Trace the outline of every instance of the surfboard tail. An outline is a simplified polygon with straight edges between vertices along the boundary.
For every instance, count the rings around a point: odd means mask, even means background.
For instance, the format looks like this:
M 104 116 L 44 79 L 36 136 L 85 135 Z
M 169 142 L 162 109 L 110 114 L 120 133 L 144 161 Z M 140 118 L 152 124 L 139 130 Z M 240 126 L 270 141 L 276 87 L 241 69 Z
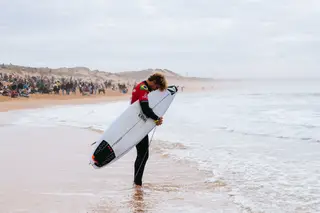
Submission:
M 95 166 L 100 167 L 102 167 L 106 165 L 116 158 L 116 156 L 113 149 L 112 148 L 109 143 L 104 140 L 99 144 L 99 145 L 96 150 L 93 154 L 92 157 L 92 161 L 93 161 Z

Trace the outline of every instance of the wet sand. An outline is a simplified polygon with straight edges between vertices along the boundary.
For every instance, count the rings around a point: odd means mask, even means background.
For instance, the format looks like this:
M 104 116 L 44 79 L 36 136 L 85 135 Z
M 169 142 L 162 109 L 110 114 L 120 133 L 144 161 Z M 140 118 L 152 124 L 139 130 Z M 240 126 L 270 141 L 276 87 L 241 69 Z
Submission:
M 86 96 L 81 95 L 79 92 L 76 94 L 65 95 L 59 94 L 61 95 L 49 94 L 31 94 L 29 98 L 21 97 L 16 98 L 12 98 L 4 96 L 0 96 L 0 112 L 4 112 L 14 110 L 19 110 L 35 108 L 40 108 L 50 106 L 60 105 L 81 104 L 91 104 L 112 101 L 130 99 L 131 93 L 123 94 L 118 91 L 113 91 L 107 90 L 105 94 L 101 94 Z
M 205 181 L 208 174 L 198 170 L 196 165 L 183 161 L 175 160 L 163 152 L 163 142 L 156 141 L 152 142 L 150 156 L 145 170 L 143 191 L 133 189 L 133 166 L 136 154 L 135 148 L 122 158 L 111 165 L 101 169 L 95 170 L 88 164 L 91 151 L 90 144 L 99 137 L 100 133 L 88 130 L 66 127 L 57 127 L 53 128 L 43 127 L 28 127 L 4 125 L 0 129 L 1 138 L 0 161 L 1 174 L 0 179 L 0 212 L 30 212 L 34 213 L 57 212 L 135 212 L 238 212 L 235 206 L 228 198 L 228 188 L 222 183 Z M 175 147 L 185 149 L 182 144 Z

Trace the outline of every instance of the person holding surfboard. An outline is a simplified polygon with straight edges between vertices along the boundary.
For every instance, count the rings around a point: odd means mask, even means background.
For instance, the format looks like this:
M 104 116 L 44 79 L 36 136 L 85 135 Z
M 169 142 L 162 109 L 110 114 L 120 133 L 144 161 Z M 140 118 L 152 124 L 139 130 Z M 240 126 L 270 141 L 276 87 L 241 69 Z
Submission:
M 164 91 L 167 87 L 167 82 L 165 76 L 161 73 L 155 73 L 150 75 L 148 79 L 141 82 L 137 84 L 134 88 L 132 92 L 131 103 L 132 104 L 137 101 L 139 101 L 142 111 L 146 117 L 153 119 L 157 125 L 161 125 L 163 121 L 162 117 L 157 116 L 149 106 L 148 98 L 148 94 L 152 91 L 159 89 L 160 91 Z M 145 166 L 149 156 L 149 139 L 148 134 L 136 145 L 137 155 L 134 166 L 134 183 L 136 187 L 142 187 L 142 179 L 144 171 Z

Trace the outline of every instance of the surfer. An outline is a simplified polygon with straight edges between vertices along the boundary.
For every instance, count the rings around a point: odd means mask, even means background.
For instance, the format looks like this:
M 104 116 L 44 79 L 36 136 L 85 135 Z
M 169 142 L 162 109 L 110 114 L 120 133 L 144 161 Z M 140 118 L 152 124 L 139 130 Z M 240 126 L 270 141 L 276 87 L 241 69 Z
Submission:
M 157 116 L 149 106 L 148 98 L 148 94 L 152 91 L 159 89 L 161 92 L 167 88 L 167 82 L 163 74 L 159 73 L 153 73 L 148 79 L 141 82 L 137 84 L 134 88 L 132 92 L 131 103 L 132 104 L 137 101 L 139 101 L 143 112 L 145 116 L 154 120 L 157 125 L 161 125 L 163 121 L 162 117 Z M 145 166 L 149 156 L 149 139 L 148 134 L 136 145 L 137 155 L 134 166 L 134 183 L 137 188 L 142 187 L 142 179 L 144 171 Z

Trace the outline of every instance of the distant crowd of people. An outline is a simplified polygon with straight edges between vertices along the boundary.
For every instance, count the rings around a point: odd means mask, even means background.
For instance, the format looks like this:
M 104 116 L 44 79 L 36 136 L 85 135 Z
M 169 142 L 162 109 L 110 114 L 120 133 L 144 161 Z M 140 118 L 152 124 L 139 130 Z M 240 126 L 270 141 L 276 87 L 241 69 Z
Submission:
M 116 82 L 112 80 L 107 80 L 102 83 L 95 83 L 78 79 L 73 79 L 71 76 L 69 79 L 65 78 L 56 78 L 52 76 L 29 76 L 29 75 L 22 77 L 18 75 L 5 73 L 0 73 L 0 95 L 7 96 L 14 98 L 19 97 L 29 97 L 30 94 L 48 94 L 65 95 L 76 94 L 78 90 L 82 95 L 90 95 L 105 94 L 106 89 L 110 89 L 114 91 L 118 90 L 119 92 L 124 93 L 128 93 L 128 88 L 133 86 L 129 82 L 125 83 Z

